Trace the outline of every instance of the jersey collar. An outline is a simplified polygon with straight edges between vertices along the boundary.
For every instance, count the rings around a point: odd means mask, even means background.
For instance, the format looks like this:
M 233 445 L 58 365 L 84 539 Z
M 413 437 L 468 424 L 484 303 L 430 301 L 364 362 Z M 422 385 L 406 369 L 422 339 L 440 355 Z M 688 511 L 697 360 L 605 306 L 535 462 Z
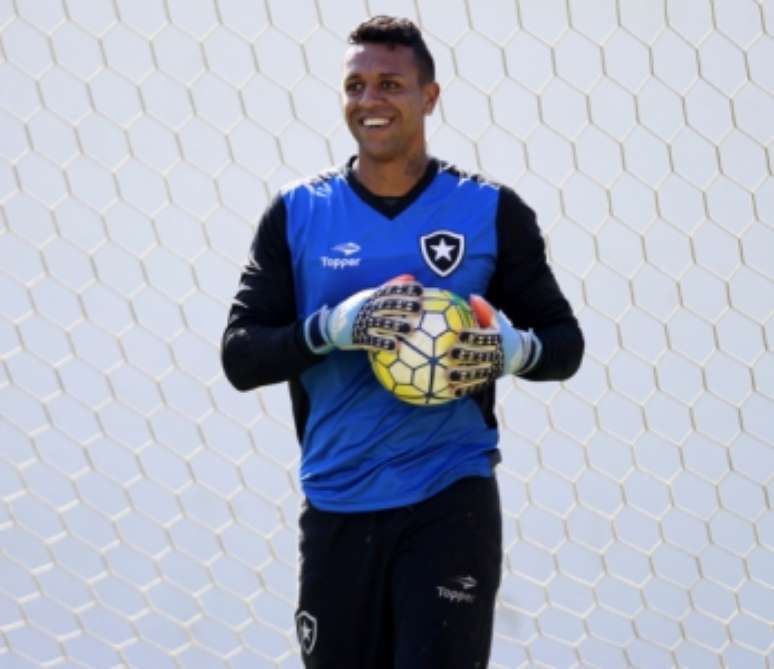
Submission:
M 367 189 L 358 181 L 353 168 L 357 156 L 352 156 L 347 162 L 343 170 L 346 180 L 355 193 L 367 204 L 389 219 L 394 219 L 411 205 L 426 189 L 439 171 L 439 161 L 434 158 L 430 158 L 424 174 L 409 192 L 402 196 L 378 196 Z

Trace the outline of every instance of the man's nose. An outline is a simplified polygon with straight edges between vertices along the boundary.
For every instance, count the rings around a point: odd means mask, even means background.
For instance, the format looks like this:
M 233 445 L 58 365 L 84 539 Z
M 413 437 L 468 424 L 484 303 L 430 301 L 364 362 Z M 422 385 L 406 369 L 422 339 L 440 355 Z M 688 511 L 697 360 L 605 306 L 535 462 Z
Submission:
M 374 104 L 382 101 L 382 92 L 377 84 L 364 86 L 360 100 L 360 104 L 366 106 L 370 104 Z

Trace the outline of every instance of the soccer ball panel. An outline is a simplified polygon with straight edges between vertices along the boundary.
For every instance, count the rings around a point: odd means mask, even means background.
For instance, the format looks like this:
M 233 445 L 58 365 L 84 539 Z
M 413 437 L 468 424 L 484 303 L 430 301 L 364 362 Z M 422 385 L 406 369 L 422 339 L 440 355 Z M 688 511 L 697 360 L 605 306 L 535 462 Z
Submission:
M 372 357 L 372 368 L 374 373 L 381 384 L 388 390 L 392 390 L 396 384 L 396 382 L 389 368 L 380 362 L 375 362 Z
M 422 304 L 425 314 L 432 313 L 441 313 L 447 309 L 450 303 L 449 294 L 447 291 L 436 291 L 428 295 L 427 290 L 426 292 Z
M 407 363 L 413 366 L 425 363 L 428 358 L 434 357 L 434 337 L 424 329 L 422 320 L 419 325 L 409 336 L 404 338 L 402 345 L 399 347 L 398 356 Z
M 460 310 L 456 308 L 450 308 L 445 314 L 445 320 L 448 328 L 458 333 L 463 327 L 463 319 L 460 313 Z
M 411 380 L 413 386 L 425 394 L 432 393 L 432 385 L 434 370 L 434 365 L 429 363 L 413 369 L 413 376 Z
M 458 336 L 458 331 L 446 331 L 437 338 L 436 343 L 436 348 L 439 358 L 445 358 L 450 348 L 457 342 Z
M 449 329 L 449 325 L 447 317 L 442 313 L 431 313 L 429 314 L 425 314 L 421 321 L 420 326 L 423 331 L 434 337 L 440 335 Z
M 412 383 L 412 379 L 413 369 L 402 360 L 398 360 L 386 369 L 391 376 L 393 381 L 398 384 L 408 384 Z
M 425 394 L 412 385 L 408 384 L 400 384 L 395 386 L 393 393 L 397 398 L 403 401 L 415 404 L 423 404 L 425 399 Z

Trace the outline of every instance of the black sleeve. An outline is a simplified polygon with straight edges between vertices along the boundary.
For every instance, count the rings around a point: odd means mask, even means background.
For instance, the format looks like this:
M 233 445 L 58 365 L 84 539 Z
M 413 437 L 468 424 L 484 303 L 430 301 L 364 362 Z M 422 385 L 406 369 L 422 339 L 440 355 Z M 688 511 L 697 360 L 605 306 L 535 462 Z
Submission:
M 286 232 L 286 209 L 282 197 L 276 197 L 265 212 L 258 226 L 240 282 L 238 290 L 231 306 L 221 344 L 221 361 L 227 378 L 236 389 L 244 391 L 263 385 L 284 381 L 296 376 L 323 358 L 309 351 L 303 338 L 302 323 L 297 320 L 292 267 Z
M 497 265 L 486 297 L 509 317 L 515 326 L 524 330 L 532 328 L 542 344 L 542 356 L 536 366 L 523 376 L 531 380 L 564 380 L 573 375 L 579 368 L 584 349 L 584 342 L 581 330 L 568 302 L 563 295 L 547 262 L 544 241 L 536 221 L 535 213 L 510 189 L 503 187 L 500 194 L 496 219 L 498 244 Z

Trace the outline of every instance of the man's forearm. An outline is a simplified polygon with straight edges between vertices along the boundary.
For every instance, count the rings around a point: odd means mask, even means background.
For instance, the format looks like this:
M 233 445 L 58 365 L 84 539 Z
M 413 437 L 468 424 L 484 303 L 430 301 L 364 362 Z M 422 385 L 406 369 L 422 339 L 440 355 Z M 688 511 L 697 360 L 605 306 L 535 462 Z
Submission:
M 256 325 L 231 325 L 225 330 L 221 345 L 221 358 L 226 377 L 235 388 L 241 391 L 251 390 L 260 386 L 285 381 L 300 374 L 307 369 L 320 361 L 324 357 L 313 354 L 305 344 L 300 322 L 285 326 L 275 327 Z
M 571 321 L 564 321 L 534 330 L 536 335 L 540 339 L 542 346 L 541 358 L 535 367 L 527 373 L 522 375 L 526 380 L 539 381 L 565 380 L 571 377 L 578 369 L 581 363 L 585 346 L 583 335 L 574 317 Z

